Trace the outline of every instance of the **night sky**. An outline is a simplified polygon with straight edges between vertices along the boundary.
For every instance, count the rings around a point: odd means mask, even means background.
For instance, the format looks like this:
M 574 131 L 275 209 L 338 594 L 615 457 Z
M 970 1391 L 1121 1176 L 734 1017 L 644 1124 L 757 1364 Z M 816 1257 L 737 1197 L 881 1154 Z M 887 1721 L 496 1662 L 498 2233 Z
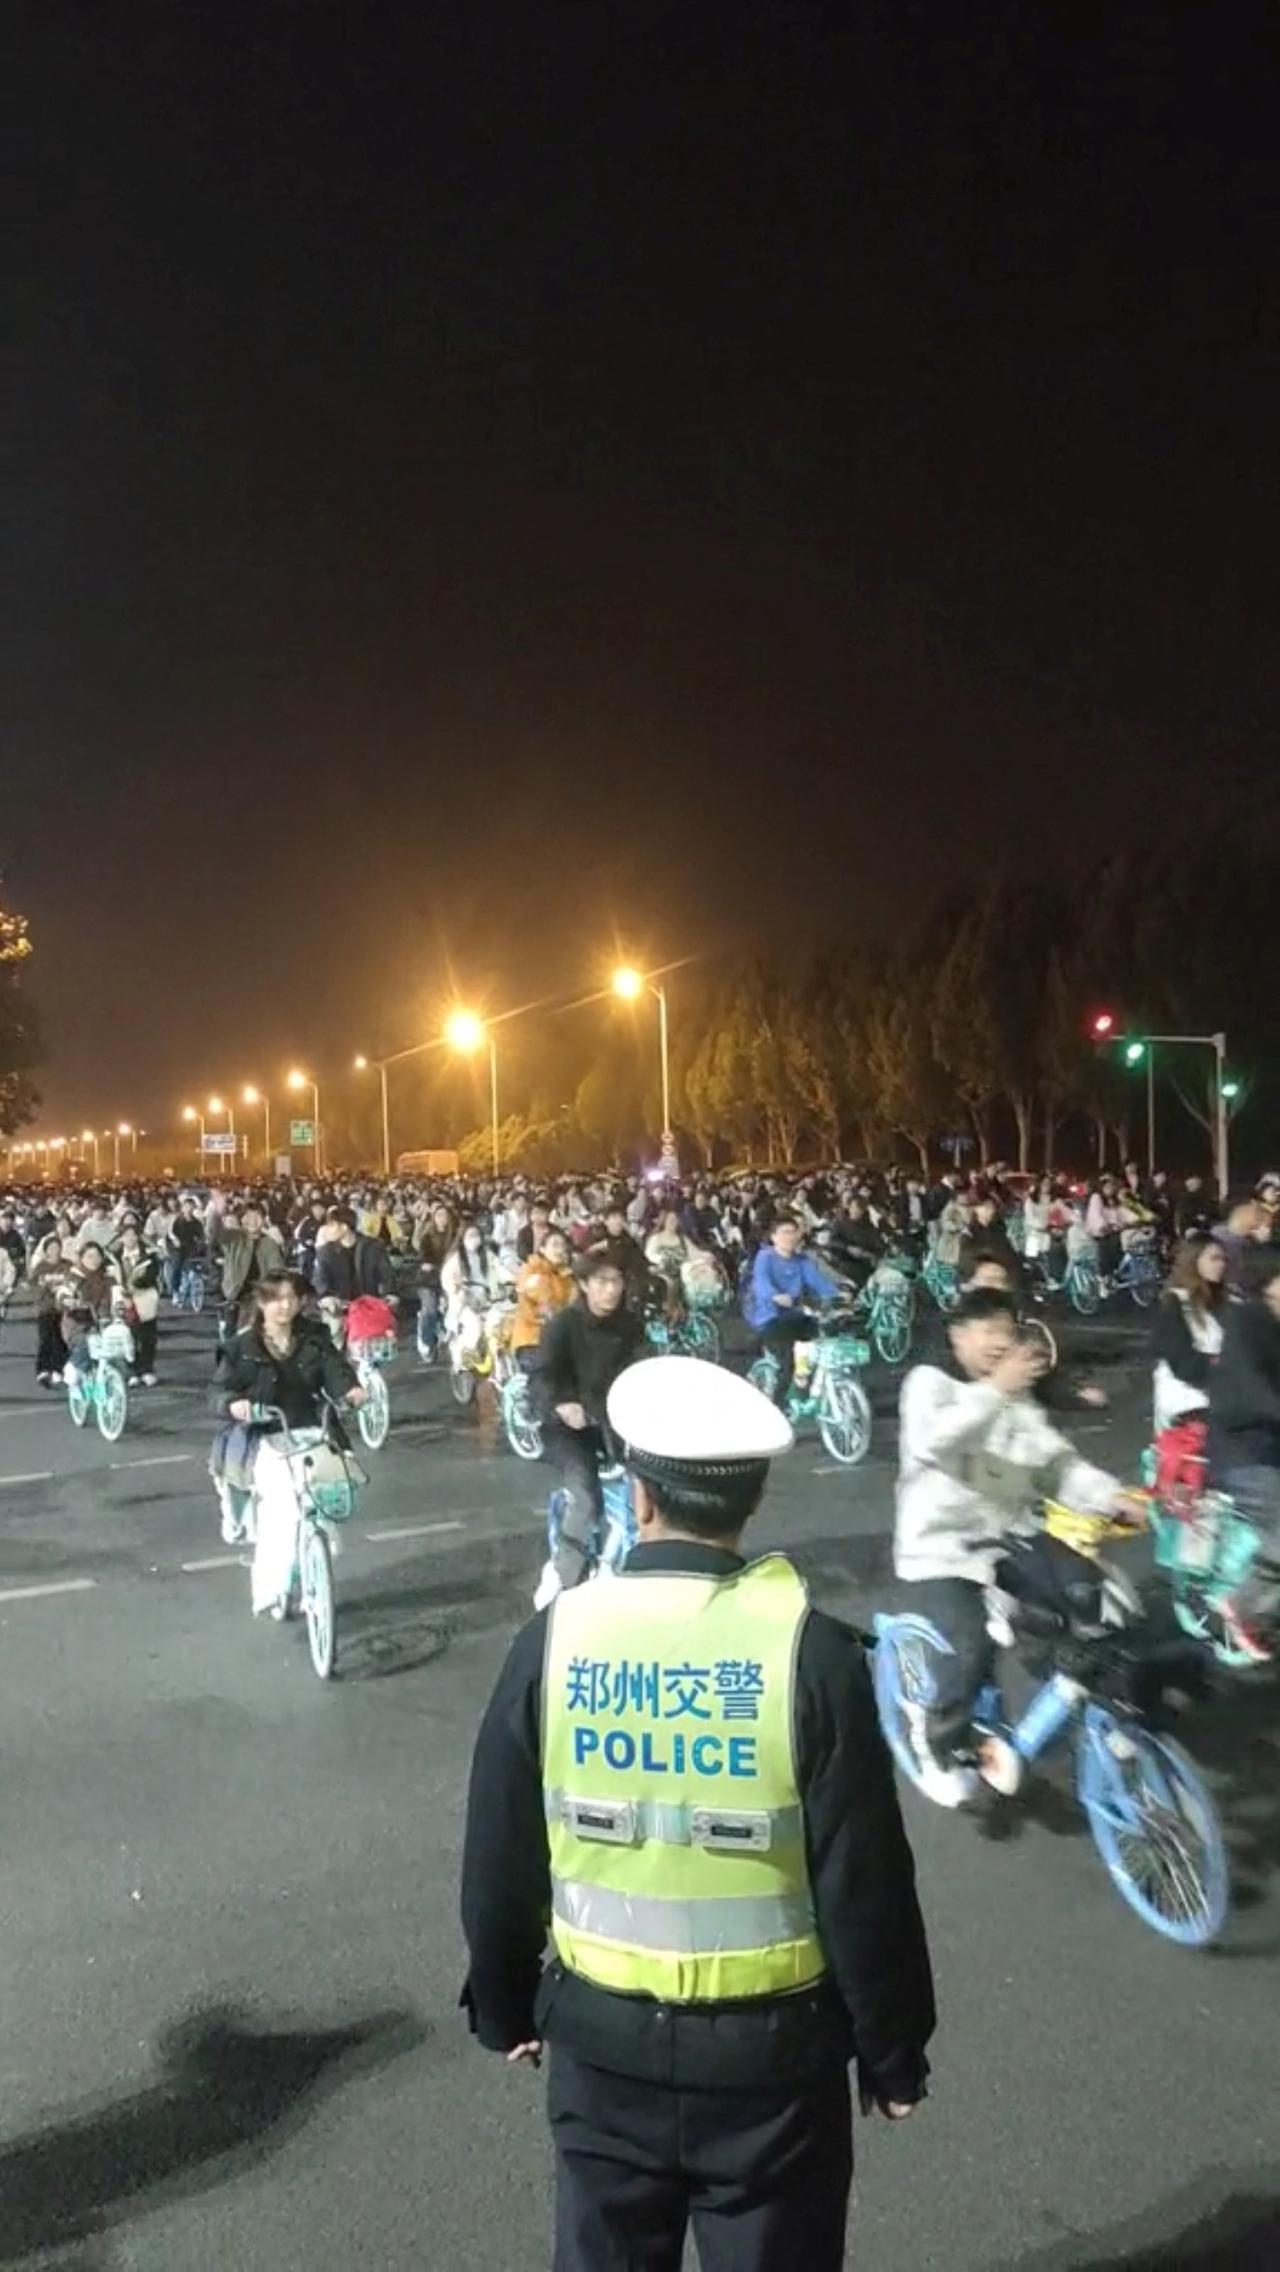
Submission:
M 105 5 L 33 0 L 20 8 L 17 344 L 6 368 L 1 859 L 37 939 L 36 981 L 53 1039 L 45 1112 L 164 1119 L 189 1091 L 419 1039 L 450 982 L 495 1006 L 590 984 L 615 932 L 664 959 L 748 935 L 800 941 L 818 924 L 903 928 L 936 889 L 1012 855 L 1046 862 L 1260 790 L 1276 751 L 1277 170 L 1268 150 L 1265 8 L 856 5 L 548 6 Z

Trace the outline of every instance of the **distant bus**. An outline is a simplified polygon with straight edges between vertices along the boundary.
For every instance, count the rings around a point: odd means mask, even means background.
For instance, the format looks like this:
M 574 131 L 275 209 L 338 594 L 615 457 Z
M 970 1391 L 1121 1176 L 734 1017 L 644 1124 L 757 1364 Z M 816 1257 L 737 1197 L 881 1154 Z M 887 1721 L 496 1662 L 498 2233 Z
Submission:
M 402 1176 L 452 1176 L 458 1174 L 459 1160 L 457 1150 L 414 1150 L 397 1155 L 395 1164 L 396 1174 Z

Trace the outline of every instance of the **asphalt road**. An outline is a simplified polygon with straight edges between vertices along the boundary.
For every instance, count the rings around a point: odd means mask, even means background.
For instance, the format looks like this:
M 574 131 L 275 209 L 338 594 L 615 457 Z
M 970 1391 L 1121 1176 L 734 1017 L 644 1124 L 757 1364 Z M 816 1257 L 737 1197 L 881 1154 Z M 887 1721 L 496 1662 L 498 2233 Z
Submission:
M 162 1327 L 163 1389 L 142 1398 L 118 1447 L 72 1429 L 63 1401 L 33 1388 L 29 1322 L 17 1316 L 0 1339 L 0 1641 L 7 1829 L 0 1892 L 6 1971 L 0 2263 L 89 2272 L 315 2272 L 316 2266 L 507 2272 L 548 2262 L 549 2164 L 538 2079 L 475 2052 L 454 2007 L 462 1966 L 455 1897 L 466 1769 L 475 1723 L 539 1563 L 545 1477 L 499 1449 L 491 1422 L 452 1410 L 444 1383 L 404 1355 L 392 1377 L 396 1424 L 351 1525 L 340 1567 L 340 1679 L 317 1684 L 299 1631 L 251 1621 L 245 1568 L 220 1542 L 205 1466 L 211 1327 L 188 1320 Z M 1266 1685 L 1216 1698 L 1194 1718 L 1189 1741 L 1213 1773 L 1237 1853 L 1238 1900 L 1223 1949 L 1206 1958 L 1177 1953 L 1144 1931 L 1117 1900 L 1071 1810 L 1047 1800 L 1019 1837 L 1000 1842 L 907 1798 L 941 1993 L 934 2096 L 908 2126 L 861 2125 L 856 2263 L 866 2272 L 1266 2265 L 1280 2264 L 1280 1702 Z M 863 1620 L 887 1594 L 894 1384 L 880 1380 L 873 1455 L 850 1476 L 805 1441 L 778 1474 L 757 1538 L 796 1549 L 822 1602 Z M 1144 1434 L 1146 1373 L 1135 1336 L 1104 1321 L 1090 1335 L 1114 1411 L 1083 1420 L 1082 1446 L 1130 1472 Z

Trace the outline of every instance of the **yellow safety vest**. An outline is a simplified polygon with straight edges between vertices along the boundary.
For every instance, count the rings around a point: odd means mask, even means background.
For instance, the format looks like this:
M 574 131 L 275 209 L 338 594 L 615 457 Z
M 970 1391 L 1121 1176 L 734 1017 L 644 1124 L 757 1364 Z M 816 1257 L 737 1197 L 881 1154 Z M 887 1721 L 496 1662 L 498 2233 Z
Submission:
M 771 1554 L 723 1580 L 692 1573 L 634 1571 L 559 1595 L 550 1614 L 543 1684 L 543 1775 L 552 1875 L 552 1939 L 566 1968 L 604 1987 L 683 2004 L 774 1995 L 811 1984 L 828 1970 L 815 1925 L 793 1744 L 794 1670 L 809 1599 L 803 1582 L 787 1558 Z

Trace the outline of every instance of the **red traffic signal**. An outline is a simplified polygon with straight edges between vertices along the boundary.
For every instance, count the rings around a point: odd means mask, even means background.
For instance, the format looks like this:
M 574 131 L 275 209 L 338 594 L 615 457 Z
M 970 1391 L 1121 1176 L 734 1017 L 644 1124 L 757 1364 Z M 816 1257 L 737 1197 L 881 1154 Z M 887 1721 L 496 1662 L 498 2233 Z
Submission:
M 1115 1031 L 1115 1016 L 1109 1011 L 1100 1011 L 1092 1018 L 1090 1030 L 1096 1039 L 1105 1039 Z

